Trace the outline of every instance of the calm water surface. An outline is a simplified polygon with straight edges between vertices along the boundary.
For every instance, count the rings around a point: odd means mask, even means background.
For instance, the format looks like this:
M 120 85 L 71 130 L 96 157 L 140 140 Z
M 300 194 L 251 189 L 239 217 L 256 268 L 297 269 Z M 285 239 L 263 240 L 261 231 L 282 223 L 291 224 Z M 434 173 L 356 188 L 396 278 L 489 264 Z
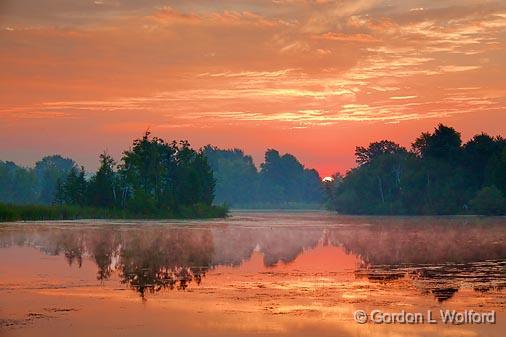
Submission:
M 506 274 L 506 218 L 436 217 L 393 218 L 389 217 L 345 217 L 319 212 L 275 213 L 235 213 L 226 220 L 166 222 L 140 221 L 131 222 L 101 221 L 12 223 L 0 225 L 0 336 L 316 336 L 506 336 L 505 294 Z M 367 312 L 376 309 L 386 312 L 433 312 L 438 319 L 440 309 L 496 311 L 497 323 L 492 325 L 402 324 L 357 324 L 353 319 L 353 312 L 360 309 Z

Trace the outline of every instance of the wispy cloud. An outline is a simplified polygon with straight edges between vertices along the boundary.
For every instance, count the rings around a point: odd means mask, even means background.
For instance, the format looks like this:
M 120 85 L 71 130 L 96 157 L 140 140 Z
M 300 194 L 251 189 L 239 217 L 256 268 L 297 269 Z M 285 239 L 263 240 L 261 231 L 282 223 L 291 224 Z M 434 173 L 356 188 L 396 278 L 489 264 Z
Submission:
M 362 130 L 364 123 L 388 124 L 429 119 L 449 119 L 501 111 L 506 105 L 506 7 L 502 2 L 448 1 L 443 3 L 426 1 L 318 0 L 174 1 L 170 0 L 122 1 L 102 1 L 8 0 L 6 8 L 0 15 L 0 63 L 2 67 L 0 82 L 0 118 L 11 126 L 3 128 L 5 137 L 16 137 L 14 125 L 44 125 L 54 133 L 63 126 L 103 130 L 132 130 L 150 124 L 172 133 L 196 133 L 196 129 L 216 130 L 219 140 L 224 126 L 236 125 L 238 134 L 252 126 L 262 125 L 277 130 L 317 128 L 331 130 L 345 124 Z

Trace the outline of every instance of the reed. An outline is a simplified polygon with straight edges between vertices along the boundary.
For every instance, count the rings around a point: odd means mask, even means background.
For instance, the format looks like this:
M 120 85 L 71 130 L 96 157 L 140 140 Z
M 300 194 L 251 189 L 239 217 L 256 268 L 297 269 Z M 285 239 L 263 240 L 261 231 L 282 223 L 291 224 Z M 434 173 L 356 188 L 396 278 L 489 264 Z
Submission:
M 100 208 L 62 205 L 22 205 L 4 204 L 0 203 L 0 222 L 23 221 L 62 220 L 95 219 L 181 219 L 204 218 L 215 218 L 226 217 L 228 213 L 228 207 L 224 206 L 211 206 L 203 204 L 198 204 L 188 207 L 183 207 L 176 210 L 164 209 L 160 209 L 155 212 L 146 213 L 142 212 L 135 212 L 114 208 Z

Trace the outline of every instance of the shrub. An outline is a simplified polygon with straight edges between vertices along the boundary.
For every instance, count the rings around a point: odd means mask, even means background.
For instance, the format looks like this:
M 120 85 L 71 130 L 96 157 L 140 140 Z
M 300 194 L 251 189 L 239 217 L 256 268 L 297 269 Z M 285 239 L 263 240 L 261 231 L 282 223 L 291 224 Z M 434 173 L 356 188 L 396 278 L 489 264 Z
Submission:
M 478 214 L 485 215 L 498 215 L 506 213 L 506 200 L 501 191 L 497 187 L 493 186 L 487 186 L 478 191 L 476 195 L 470 202 L 471 209 Z

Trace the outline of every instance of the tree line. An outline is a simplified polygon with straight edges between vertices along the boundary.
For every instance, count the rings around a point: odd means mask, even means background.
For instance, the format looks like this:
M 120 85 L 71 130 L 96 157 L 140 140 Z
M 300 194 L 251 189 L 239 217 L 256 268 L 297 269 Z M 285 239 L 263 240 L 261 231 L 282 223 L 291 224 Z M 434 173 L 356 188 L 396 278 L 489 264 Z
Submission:
M 50 205 L 67 205 L 122 209 L 148 214 L 164 208 L 174 210 L 196 204 L 211 205 L 213 201 L 218 204 L 225 204 L 235 207 L 258 208 L 282 208 L 321 207 L 325 196 L 320 176 L 316 170 L 305 168 L 296 157 L 290 154 L 280 154 L 277 150 L 267 149 L 264 161 L 257 170 L 251 156 L 238 149 L 222 149 L 209 145 L 198 151 L 192 149 L 187 141 L 168 143 L 147 133 L 143 137 L 134 141 L 131 149 L 125 151 L 119 164 L 107 152 L 100 155 L 100 166 L 94 174 L 88 173 L 73 160 L 59 155 L 48 156 L 37 162 L 34 168 L 26 168 L 18 166 L 12 162 L 0 162 L 0 203 Z
M 357 166 L 345 175 L 335 174 L 334 181 L 322 183 L 318 171 L 305 167 L 295 156 L 268 149 L 264 161 L 257 169 L 251 156 L 238 149 L 222 149 L 209 145 L 195 151 L 187 141 L 167 142 L 148 133 L 133 142 L 132 147 L 124 152 L 119 164 L 107 153 L 100 154 L 100 168 L 93 174 L 88 173 L 71 159 L 56 155 L 46 157 L 36 163 L 34 168 L 23 168 L 11 162 L 0 162 L 0 203 L 73 206 L 128 211 L 130 216 L 137 214 L 156 214 L 161 217 L 195 213 L 198 207 L 202 215 L 211 209 L 213 203 L 222 203 L 238 208 L 315 208 L 325 203 L 329 209 L 349 214 L 506 214 L 506 140 L 501 137 L 493 137 L 482 133 L 463 144 L 460 133 L 448 126 L 440 125 L 432 132 L 422 133 L 408 149 L 389 140 L 375 142 L 366 147 L 356 147 Z
M 174 142 L 169 143 L 158 137 L 152 137 L 147 131 L 143 137 L 134 140 L 131 149 L 124 151 L 119 164 L 107 153 L 100 154 L 100 165 L 96 173 L 89 175 L 72 160 L 58 155 L 46 157 L 37 162 L 34 169 L 21 168 L 10 162 L 0 164 L 0 201 L 7 203 L 34 204 L 47 204 L 124 210 L 129 214 L 164 217 L 209 213 L 216 214 L 226 214 L 225 208 L 213 206 L 215 183 L 212 171 L 203 152 L 192 149 L 187 141 Z
M 258 170 L 251 156 L 247 155 L 240 149 L 221 149 L 208 145 L 203 150 L 216 177 L 216 200 L 230 205 L 234 207 L 257 208 L 289 208 L 320 207 L 324 200 L 325 194 L 319 173 L 314 169 L 305 168 L 296 157 L 288 153 L 281 155 L 276 149 L 268 149 L 265 153 L 265 159 Z
M 10 161 L 0 161 L 0 202 L 4 203 L 19 204 L 40 204 L 44 205 L 51 204 L 54 200 L 56 190 L 57 182 L 65 177 L 73 167 L 77 167 L 77 164 L 71 159 L 63 157 L 59 155 L 54 155 L 50 156 L 46 156 L 36 163 L 34 168 L 27 168 L 19 166 Z
M 428 132 L 423 133 L 412 143 L 410 150 L 389 140 L 384 140 L 372 143 L 367 147 L 357 147 L 355 155 L 358 166 L 343 176 L 336 174 L 333 181 L 326 183 L 327 203 L 329 208 L 343 213 L 360 214 L 487 214 L 491 215 L 506 214 L 506 140 L 501 137 L 492 137 L 483 133 L 475 136 L 463 145 L 460 133 L 453 128 L 440 124 L 432 133 Z

